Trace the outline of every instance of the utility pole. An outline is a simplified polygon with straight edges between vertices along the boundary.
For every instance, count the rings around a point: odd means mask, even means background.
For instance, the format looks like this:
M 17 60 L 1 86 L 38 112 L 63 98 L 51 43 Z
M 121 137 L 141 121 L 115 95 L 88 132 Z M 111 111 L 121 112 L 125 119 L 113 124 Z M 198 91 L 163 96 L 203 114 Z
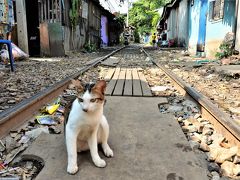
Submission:
M 18 34 L 18 45 L 24 52 L 29 53 L 28 44 L 28 37 L 27 28 L 26 11 L 25 0 L 17 0 L 16 3 L 17 26 Z

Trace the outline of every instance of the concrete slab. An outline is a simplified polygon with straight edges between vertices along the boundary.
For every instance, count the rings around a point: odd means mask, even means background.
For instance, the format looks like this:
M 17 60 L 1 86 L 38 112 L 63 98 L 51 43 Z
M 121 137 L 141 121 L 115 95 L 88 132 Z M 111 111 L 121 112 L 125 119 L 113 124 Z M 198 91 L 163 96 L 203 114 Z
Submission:
M 105 107 L 105 113 L 110 125 L 110 137 L 109 142 L 114 152 L 114 158 L 107 158 L 100 154 L 107 162 L 107 167 L 102 169 L 94 166 L 91 160 L 89 151 L 78 154 L 78 158 L 79 172 L 75 175 L 68 175 L 66 171 L 67 161 L 66 153 L 63 134 L 59 135 L 41 135 L 28 149 L 24 154 L 33 154 L 42 157 L 45 161 L 45 166 L 36 179 L 40 180 L 55 179 L 65 179 L 69 180 L 74 179 L 91 180 L 89 179 L 106 180 L 185 180 L 203 180 L 208 179 L 206 169 L 196 157 L 194 153 L 191 149 L 182 131 L 177 122 L 171 115 L 158 113 L 158 103 L 166 102 L 166 98 L 126 97 L 107 97 L 108 101 Z
M 240 75 L 240 65 L 225 65 L 221 66 L 215 66 L 215 70 L 220 73 L 226 74 L 232 76 L 236 75 L 236 74 Z
M 120 60 L 118 57 L 110 56 L 112 57 L 110 57 L 104 61 L 100 63 L 102 64 L 101 65 L 107 66 L 116 67 Z

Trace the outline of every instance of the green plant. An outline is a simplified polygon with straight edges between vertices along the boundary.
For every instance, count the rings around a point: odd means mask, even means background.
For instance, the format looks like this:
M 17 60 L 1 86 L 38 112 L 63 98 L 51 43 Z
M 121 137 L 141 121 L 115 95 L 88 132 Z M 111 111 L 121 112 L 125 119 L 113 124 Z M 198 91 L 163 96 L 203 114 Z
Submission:
M 232 55 L 233 54 L 233 50 L 232 46 L 226 43 L 223 43 L 219 46 L 220 52 L 216 52 L 215 57 L 219 59 L 225 58 Z
M 137 43 L 141 42 L 140 41 L 140 37 L 137 29 L 135 30 L 134 31 L 134 41 Z
M 156 26 L 158 22 L 160 17 L 158 11 L 159 8 L 164 6 L 170 0 L 153 0 L 149 1 L 143 0 L 137 0 L 139 1 L 135 1 L 132 5 L 132 7 L 129 11 L 129 24 L 137 28 L 139 33 L 142 35 L 146 32 L 150 33 L 151 32 L 155 32 L 156 30 Z
M 80 13 L 79 9 L 81 4 L 81 0 L 72 0 L 71 3 L 72 1 L 71 5 L 71 9 L 69 11 L 69 15 L 70 21 L 72 28 L 75 28 L 79 20 Z
M 121 45 L 125 44 L 124 43 L 124 37 L 123 33 L 121 33 L 119 39 Z
M 72 37 L 71 35 L 72 39 L 72 43 L 73 49 L 75 49 L 74 38 L 74 32 L 77 25 L 79 21 L 80 11 L 81 0 L 71 0 L 71 7 L 69 11 L 69 16 L 71 25 Z
M 123 28 L 126 20 L 126 15 L 118 15 L 115 20 L 116 20 L 119 26 L 119 28 Z
M 96 44 L 92 43 L 88 43 L 84 45 L 84 49 L 89 52 L 93 52 L 96 51 L 97 47 Z

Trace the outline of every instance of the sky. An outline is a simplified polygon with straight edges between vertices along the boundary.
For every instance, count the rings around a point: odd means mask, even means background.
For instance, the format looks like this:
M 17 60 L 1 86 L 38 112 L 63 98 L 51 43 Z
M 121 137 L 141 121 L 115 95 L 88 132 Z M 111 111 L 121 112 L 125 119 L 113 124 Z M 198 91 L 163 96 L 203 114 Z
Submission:
M 116 12 L 121 12 L 119 13 L 123 14 L 127 13 L 127 0 L 123 0 L 125 1 L 124 3 L 120 3 L 120 0 L 100 0 L 100 4 L 106 9 L 113 13 Z M 131 3 L 136 1 L 138 0 L 128 0 L 129 2 L 129 8 L 131 5 Z

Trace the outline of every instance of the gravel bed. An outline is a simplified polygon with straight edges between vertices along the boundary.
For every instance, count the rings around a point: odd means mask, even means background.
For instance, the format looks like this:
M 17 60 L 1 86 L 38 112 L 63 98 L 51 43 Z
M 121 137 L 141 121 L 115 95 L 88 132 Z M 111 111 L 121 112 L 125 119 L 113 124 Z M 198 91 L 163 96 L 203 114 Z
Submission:
M 218 134 L 208 120 L 202 118 L 199 110 L 195 103 L 180 95 L 171 83 L 167 76 L 159 69 L 152 65 L 151 61 L 143 54 L 131 49 L 127 49 L 113 56 L 120 58 L 119 64 L 128 67 L 135 67 L 142 68 L 146 78 L 148 81 L 154 95 L 168 98 L 168 104 L 159 104 L 159 109 L 160 113 L 172 113 L 181 126 L 186 137 L 189 141 L 189 145 L 196 154 L 199 160 L 199 164 L 209 172 L 209 179 L 213 180 L 220 179 L 229 179 L 225 177 L 227 176 L 235 179 L 239 178 L 240 170 L 240 165 L 238 164 L 240 161 L 240 154 L 237 147 L 231 146 L 225 138 L 220 134 Z M 14 155 L 20 151 L 24 150 L 40 134 L 37 132 L 51 133 L 56 134 L 61 132 L 63 120 L 63 113 L 58 112 L 52 115 L 58 123 L 58 125 L 46 126 L 39 124 L 35 121 L 28 122 L 26 125 L 17 131 L 13 131 L 5 138 L 0 141 L 0 164 L 5 165 L 0 168 L 0 177 L 20 177 L 23 179 L 30 179 L 36 175 L 39 169 L 39 167 L 31 161 L 28 161 L 24 163 L 26 164 L 6 163 L 12 161 Z M 59 63 L 62 61 L 64 65 L 62 66 L 58 64 L 63 70 L 55 69 L 57 64 L 51 64 L 50 73 L 48 73 L 48 78 L 40 73 L 38 69 L 45 70 L 42 66 L 46 65 L 47 62 L 38 64 L 42 68 L 34 68 L 38 73 L 31 72 L 23 82 L 28 79 L 31 75 L 36 74 L 32 79 L 37 79 L 33 82 L 41 81 L 38 76 L 42 79 L 45 78 L 42 83 L 45 85 L 40 88 L 45 88 L 59 80 L 77 71 L 84 63 L 93 58 L 93 54 L 87 55 L 83 54 L 81 64 L 77 59 L 79 58 L 63 58 Z M 91 69 L 77 78 L 84 83 L 103 78 L 106 74 L 108 67 L 104 66 L 100 66 Z M 164 63 L 170 68 L 179 69 L 178 76 L 185 72 L 185 69 L 171 65 L 167 62 Z M 60 96 L 61 101 L 61 106 L 65 107 L 68 103 L 64 96 Z M 74 92 L 73 87 L 65 90 L 65 95 L 70 95 Z M 11 86 L 16 86 L 16 90 L 20 89 L 22 82 L 22 78 L 18 85 L 16 81 L 16 83 Z M 36 86 L 31 86 L 31 82 L 24 85 L 29 88 L 33 88 Z M 170 57 L 161 55 L 160 56 L 164 61 Z M 189 72 L 195 73 L 194 69 L 190 69 Z M 70 60 L 78 62 L 73 63 L 69 62 Z M 22 68 L 28 69 L 24 65 Z M 36 93 L 40 90 L 36 88 Z M 176 53 L 174 54 L 178 55 L 181 53 Z M 77 63 L 79 67 L 75 67 Z M 156 54 L 159 52 L 153 52 Z M 178 72 L 176 69 L 174 72 Z M 44 83 L 46 81 L 49 83 Z M 14 93 L 14 91 L 9 93 Z
M 25 99 L 32 97 L 35 94 L 39 92 L 69 76 L 79 71 L 85 64 L 87 62 L 95 58 L 104 56 L 112 51 L 109 50 L 104 50 L 99 52 L 93 53 L 69 53 L 69 55 L 65 57 L 59 58 L 30 58 L 30 60 L 18 62 L 16 62 L 16 70 L 14 73 L 10 73 L 9 68 L 0 69 L 0 113 L 5 110 L 11 107 Z
M 177 75 L 201 93 L 208 97 L 213 103 L 218 105 L 220 109 L 226 112 L 235 120 L 240 124 L 240 81 L 239 77 L 230 76 L 219 73 L 215 70 L 215 66 L 219 66 L 219 62 L 216 61 L 202 65 L 197 64 L 197 58 L 186 56 L 187 54 L 182 51 L 178 51 L 174 50 L 170 51 L 163 51 L 155 50 L 153 51 L 149 51 L 156 61 L 163 65 L 174 72 Z
M 39 160 L 35 160 L 34 157 L 30 157 L 24 161 L 24 156 L 20 156 L 23 151 L 30 146 L 41 133 L 50 134 L 59 134 L 63 133 L 63 126 L 65 113 L 67 113 L 67 109 L 75 98 L 76 90 L 70 85 L 60 96 L 53 101 L 41 108 L 37 114 L 29 122 L 25 123 L 22 127 L 17 130 L 14 130 L 9 133 L 9 135 L 0 140 L 0 179 L 3 178 L 29 179 L 34 179 L 41 170 L 43 168 L 43 164 Z M 103 77 L 100 72 L 101 72 L 102 67 L 94 67 L 89 70 L 78 77 L 78 78 L 83 84 L 91 82 L 95 82 Z M 52 114 L 50 114 L 44 110 L 48 106 L 56 103 L 57 103 L 61 106 Z M 37 119 L 38 116 L 47 116 L 52 120 L 45 124 L 40 122 Z

